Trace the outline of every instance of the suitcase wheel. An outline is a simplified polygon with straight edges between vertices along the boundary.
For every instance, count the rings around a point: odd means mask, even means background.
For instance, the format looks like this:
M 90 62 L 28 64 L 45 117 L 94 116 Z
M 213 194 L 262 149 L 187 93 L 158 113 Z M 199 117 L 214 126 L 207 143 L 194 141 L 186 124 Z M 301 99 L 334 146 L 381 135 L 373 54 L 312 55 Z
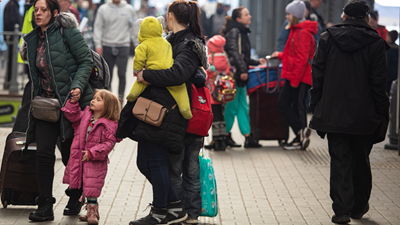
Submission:
M 4 189 L 1 194 L 1 203 L 2 201 L 3 208 L 7 208 L 8 204 L 9 204 L 8 199 L 9 195 L 9 191 L 8 189 Z

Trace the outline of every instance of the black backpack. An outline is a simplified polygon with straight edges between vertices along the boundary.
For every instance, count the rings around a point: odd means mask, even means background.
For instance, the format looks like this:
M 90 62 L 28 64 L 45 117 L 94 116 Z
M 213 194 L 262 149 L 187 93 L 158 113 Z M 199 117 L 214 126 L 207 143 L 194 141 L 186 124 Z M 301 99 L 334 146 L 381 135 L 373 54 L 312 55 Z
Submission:
M 91 49 L 90 50 L 92 55 L 93 63 L 93 67 L 89 80 L 89 85 L 91 86 L 92 90 L 97 89 L 109 89 L 110 87 L 110 74 L 108 65 L 104 58 L 100 55 Z M 63 38 L 63 40 L 68 49 L 69 49 L 69 45 L 67 41 L 64 36 L 64 32 L 63 27 L 60 27 L 60 32 Z

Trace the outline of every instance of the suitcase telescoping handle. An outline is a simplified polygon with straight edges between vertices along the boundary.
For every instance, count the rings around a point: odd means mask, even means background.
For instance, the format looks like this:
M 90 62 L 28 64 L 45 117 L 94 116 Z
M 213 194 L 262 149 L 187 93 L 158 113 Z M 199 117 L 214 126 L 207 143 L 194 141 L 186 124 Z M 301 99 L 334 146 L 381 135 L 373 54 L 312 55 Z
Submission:
M 267 94 L 271 94 L 276 92 L 279 91 L 280 82 L 281 78 L 280 73 L 279 62 L 280 62 L 278 58 L 276 57 L 266 56 L 267 65 L 266 72 L 266 84 L 265 88 L 262 84 L 261 78 L 259 72 L 255 72 L 257 76 L 259 82 L 260 82 L 262 90 Z M 271 59 L 276 60 L 277 60 L 277 64 L 276 68 L 277 72 L 277 82 L 275 86 L 271 91 L 269 88 L 269 71 L 271 68 L 270 61 Z
M 32 157 L 32 156 L 28 154 L 28 147 L 29 145 L 25 142 L 21 143 L 25 146 L 22 151 L 21 153 L 20 162 L 24 164 L 28 162 Z

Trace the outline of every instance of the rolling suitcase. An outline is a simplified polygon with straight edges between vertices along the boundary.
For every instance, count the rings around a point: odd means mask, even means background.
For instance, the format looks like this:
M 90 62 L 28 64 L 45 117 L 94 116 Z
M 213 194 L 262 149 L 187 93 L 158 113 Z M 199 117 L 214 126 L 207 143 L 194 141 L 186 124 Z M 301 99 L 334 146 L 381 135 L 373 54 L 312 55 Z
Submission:
M 35 157 L 36 153 L 36 144 L 29 145 L 27 153 L 29 153 L 24 162 L 20 162 L 22 151 L 25 147 L 25 141 L 26 137 L 25 133 L 17 132 L 13 132 L 7 136 L 5 148 L 1 166 L 0 179 L 0 183 L 1 201 L 4 208 L 11 204 L 14 205 L 35 205 L 35 198 L 39 195 L 39 191 L 36 176 L 36 161 Z
M 251 131 L 257 141 L 262 140 L 278 140 L 280 145 L 287 141 L 289 136 L 289 127 L 279 111 L 277 104 L 279 96 L 279 91 L 285 82 L 280 79 L 280 68 L 278 59 L 273 59 L 267 58 L 267 67 L 253 70 L 249 70 L 249 76 L 256 76 L 260 86 L 250 94 L 249 98 L 250 112 L 249 111 Z

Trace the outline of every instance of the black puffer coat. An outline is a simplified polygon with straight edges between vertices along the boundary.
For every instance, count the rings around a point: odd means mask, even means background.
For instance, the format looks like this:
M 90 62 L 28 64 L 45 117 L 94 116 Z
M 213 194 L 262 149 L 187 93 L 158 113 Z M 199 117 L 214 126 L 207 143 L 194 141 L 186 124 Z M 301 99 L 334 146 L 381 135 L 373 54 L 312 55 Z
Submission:
M 143 73 L 143 79 L 152 84 L 147 87 L 141 96 L 156 101 L 169 109 L 177 103 L 165 87 L 179 85 L 185 82 L 188 89 L 188 93 L 190 98 L 192 79 L 195 77 L 198 67 L 202 66 L 208 69 L 208 65 L 207 56 L 204 39 L 193 34 L 188 28 L 175 34 L 171 34 L 165 38 L 172 44 L 174 63 L 170 69 L 162 70 L 145 70 Z M 184 149 L 184 138 L 188 120 L 184 119 L 180 113 L 178 107 L 168 113 L 165 117 L 160 127 L 152 126 L 136 119 L 131 113 L 134 103 L 128 103 L 122 111 L 118 129 L 116 136 L 119 138 L 129 137 L 134 140 L 140 137 L 152 142 L 163 145 L 168 148 L 170 152 L 178 153 Z
M 250 33 L 250 29 L 244 26 L 240 23 L 235 20 L 231 19 L 227 22 L 226 27 L 223 32 L 226 42 L 224 49 L 228 55 L 231 65 L 236 68 L 235 78 L 237 86 L 243 87 L 247 85 L 248 80 L 244 81 L 240 79 L 240 74 L 248 72 L 249 65 L 259 65 L 259 61 L 257 60 L 250 59 L 251 53 L 250 54 L 251 46 L 248 34 Z M 239 38 L 240 36 L 241 42 L 239 46 Z M 241 50 L 241 53 L 238 51 Z
M 337 133 L 357 135 L 370 135 L 377 132 L 378 125 L 382 130 L 384 138 L 386 132 L 389 104 L 388 96 L 385 91 L 387 67 L 386 60 L 386 50 L 388 46 L 375 30 L 361 21 L 348 20 L 331 27 L 320 36 L 320 40 L 312 64 L 312 76 L 313 82 L 311 93 L 310 107 L 314 114 L 310 122 L 310 127 L 321 132 L 330 133 Z

